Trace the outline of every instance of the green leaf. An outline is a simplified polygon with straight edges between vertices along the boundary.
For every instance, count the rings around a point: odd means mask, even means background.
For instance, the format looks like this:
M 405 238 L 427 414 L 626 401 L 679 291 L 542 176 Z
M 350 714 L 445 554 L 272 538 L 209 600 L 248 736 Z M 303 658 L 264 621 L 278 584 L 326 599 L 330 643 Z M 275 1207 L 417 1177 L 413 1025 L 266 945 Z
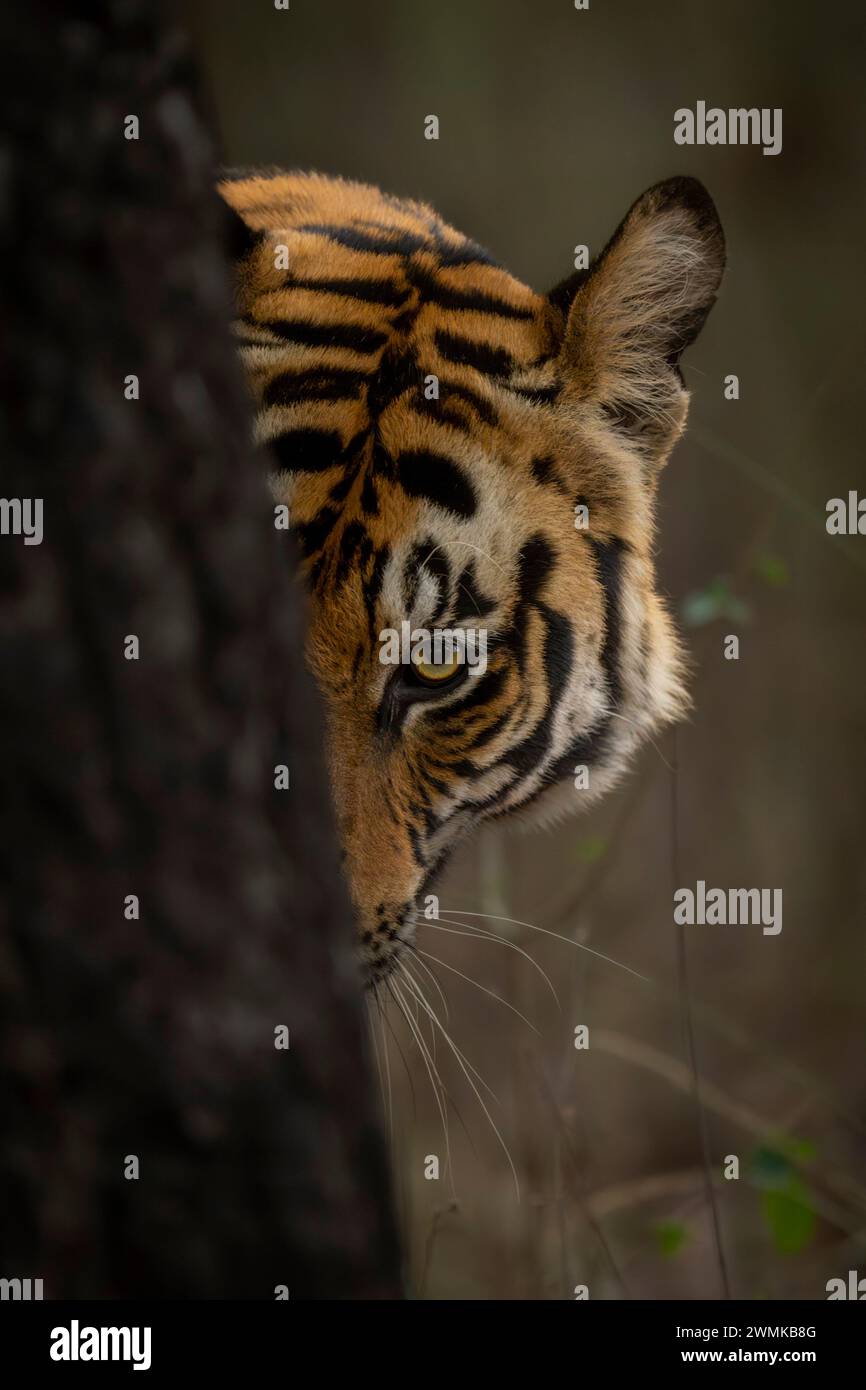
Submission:
M 716 598 L 708 591 L 697 591 L 684 598 L 682 605 L 682 617 L 685 624 L 690 627 L 698 627 L 703 626 L 721 616 Z
M 590 865 L 600 860 L 607 851 L 608 843 L 603 836 L 590 836 L 577 844 L 576 853 L 580 862 Z
M 774 1135 L 770 1142 L 755 1149 L 751 1157 L 751 1177 L 756 1185 L 764 1188 L 785 1186 L 793 1168 L 814 1159 L 816 1152 L 815 1145 L 811 1140 L 789 1135 Z
M 776 588 L 783 587 L 788 584 L 790 577 L 788 566 L 783 558 L 770 552 L 762 552 L 757 555 L 754 564 L 755 573 L 769 586 Z
M 813 1160 L 816 1154 L 816 1148 L 813 1141 L 790 1137 L 782 1141 L 786 1151 L 792 1159 L 799 1162 L 807 1162 Z
M 731 595 L 729 599 L 723 616 L 727 619 L 731 620 L 735 622 L 746 623 L 750 621 L 752 615 L 751 610 L 748 604 L 735 596 Z
M 757 1147 L 750 1158 L 750 1176 L 755 1185 L 761 1189 L 761 1209 L 774 1244 L 782 1254 L 795 1254 L 807 1245 L 814 1234 L 816 1219 L 808 1190 L 793 1165 L 807 1161 L 814 1157 L 814 1145 L 808 1140 L 782 1135 L 767 1144 Z
M 807 1189 L 798 1178 L 792 1175 L 784 1189 L 766 1191 L 761 1195 L 763 1213 L 776 1248 L 783 1254 L 796 1254 L 810 1242 L 815 1230 L 816 1220 Z
M 681 1248 L 689 1237 L 688 1228 L 679 1223 L 665 1222 L 656 1226 L 653 1233 L 661 1254 L 667 1258 L 673 1257 Z
M 748 605 L 733 592 L 726 576 L 717 576 L 705 589 L 695 591 L 684 598 L 681 609 L 683 621 L 688 626 L 695 627 L 705 625 L 713 621 L 725 619 L 743 622 L 749 621 L 751 614 Z
M 788 1157 L 776 1146 L 759 1146 L 752 1155 L 750 1166 L 750 1176 L 755 1185 L 765 1190 L 783 1190 L 794 1175 Z

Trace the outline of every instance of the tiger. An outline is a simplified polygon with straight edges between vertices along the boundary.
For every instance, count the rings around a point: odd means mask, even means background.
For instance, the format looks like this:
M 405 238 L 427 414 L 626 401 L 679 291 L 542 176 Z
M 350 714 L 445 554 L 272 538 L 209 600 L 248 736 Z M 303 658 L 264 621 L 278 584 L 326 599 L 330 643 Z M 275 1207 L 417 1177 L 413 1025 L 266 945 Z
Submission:
M 217 183 L 234 267 L 235 334 L 254 405 L 256 441 L 271 452 L 274 506 L 287 508 L 310 600 L 305 656 L 323 697 L 331 791 L 366 983 L 385 981 L 414 937 L 423 902 L 452 849 L 480 824 L 502 817 L 540 826 L 593 803 L 617 783 L 640 746 L 687 711 L 687 661 L 654 572 L 655 502 L 660 471 L 685 426 L 689 397 L 679 360 L 701 330 L 721 284 L 726 252 L 721 222 L 707 189 L 693 177 L 672 177 L 648 189 L 631 207 L 601 252 L 545 294 L 533 291 L 423 202 L 397 197 L 361 183 L 313 172 L 224 172 Z M 414 631 L 480 629 L 487 639 L 484 672 L 455 656 L 382 663 L 382 635 L 404 625 Z

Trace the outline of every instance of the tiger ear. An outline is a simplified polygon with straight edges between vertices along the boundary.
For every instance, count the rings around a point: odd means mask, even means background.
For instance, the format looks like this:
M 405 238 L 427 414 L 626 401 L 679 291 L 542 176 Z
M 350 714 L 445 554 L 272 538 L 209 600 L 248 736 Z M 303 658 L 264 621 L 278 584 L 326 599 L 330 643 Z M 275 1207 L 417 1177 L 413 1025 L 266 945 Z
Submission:
M 548 298 L 567 316 L 560 352 L 560 365 L 567 393 L 590 405 L 650 463 L 661 465 L 684 427 L 688 397 L 678 363 L 682 353 L 696 338 L 716 297 L 725 264 L 725 240 L 715 206 L 701 183 L 693 178 L 674 178 L 652 187 L 638 199 L 593 265 L 556 288 Z

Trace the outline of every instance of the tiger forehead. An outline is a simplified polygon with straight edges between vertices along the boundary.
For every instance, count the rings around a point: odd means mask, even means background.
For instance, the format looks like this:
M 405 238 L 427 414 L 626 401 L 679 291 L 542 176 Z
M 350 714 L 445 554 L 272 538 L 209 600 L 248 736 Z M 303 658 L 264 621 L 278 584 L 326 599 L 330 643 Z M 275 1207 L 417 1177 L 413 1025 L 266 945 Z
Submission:
M 284 471 L 284 496 L 291 501 L 294 526 L 316 580 L 344 578 L 356 563 L 373 573 L 382 548 L 413 532 L 421 505 L 428 502 L 457 524 L 476 520 L 483 494 L 500 491 L 494 475 L 485 478 L 484 462 L 514 455 L 515 434 L 530 403 L 550 403 L 557 391 L 552 369 L 557 317 L 549 302 L 526 287 L 424 205 L 402 201 L 363 186 L 311 176 L 282 176 L 223 184 L 220 191 L 255 231 L 265 233 L 245 260 L 240 283 L 242 354 L 260 405 L 257 427 Z
M 550 304 L 497 265 L 480 247 L 445 224 L 428 207 L 398 200 L 363 186 L 309 176 L 287 177 L 222 184 L 221 191 L 254 230 L 266 233 L 247 260 L 241 286 L 241 307 L 247 327 L 261 329 L 261 346 L 271 337 L 293 349 L 299 369 L 305 363 L 308 374 L 283 379 L 282 365 L 261 354 L 258 367 L 266 405 L 300 400 L 365 400 L 371 416 L 386 406 L 393 392 L 406 389 L 420 367 L 460 383 L 472 374 L 498 383 L 544 359 L 552 345 L 556 316 Z

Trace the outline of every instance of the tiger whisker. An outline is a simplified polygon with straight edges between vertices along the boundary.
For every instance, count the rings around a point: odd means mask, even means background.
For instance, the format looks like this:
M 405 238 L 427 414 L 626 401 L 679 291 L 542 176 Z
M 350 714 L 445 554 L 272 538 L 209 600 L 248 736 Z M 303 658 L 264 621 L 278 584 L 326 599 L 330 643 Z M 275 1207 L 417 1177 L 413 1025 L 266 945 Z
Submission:
M 502 1004 L 516 1015 L 529 1026 L 536 1035 L 541 1036 L 540 1030 L 519 1010 L 505 999 L 455 967 L 440 959 L 418 949 L 418 954 L 425 956 L 458 976 Z
M 618 719 L 631 725 L 637 729 L 659 756 L 664 765 L 669 771 L 673 770 L 657 742 L 638 723 L 638 722 L 612 710 L 607 710 L 603 712 L 607 717 Z
M 388 1115 L 388 1124 L 389 1138 L 393 1143 L 393 1117 L 390 1102 L 391 1097 L 390 1083 L 386 1099 L 385 1080 L 376 1037 L 375 1024 L 371 1002 L 368 996 L 366 1001 L 371 1040 L 382 1097 L 383 1112 Z M 379 1016 L 382 1033 L 383 1047 L 385 1044 L 384 1029 L 380 1007 Z
M 444 1040 L 454 1055 L 466 1079 L 477 1099 L 507 1159 L 515 1185 L 517 1200 L 520 1201 L 520 1186 L 515 1166 L 510 1151 L 481 1094 L 470 1076 L 470 1069 L 492 1096 L 494 1094 L 481 1076 L 455 1044 L 437 1016 L 426 1001 L 422 1001 L 422 1005 L 434 1020 Z M 405 977 L 411 988 L 411 977 L 407 974 Z
M 507 579 L 508 577 L 506 571 L 484 550 L 480 547 L 466 541 L 457 540 L 453 538 L 449 538 L 448 545 L 461 545 L 468 548 L 471 548 L 489 560 Z M 436 553 L 443 548 L 444 542 L 433 548 L 425 558 L 421 565 L 425 565 L 430 558 Z
M 459 1122 L 474 1153 L 475 1148 L 472 1136 L 467 1126 L 463 1116 L 453 1096 L 443 1082 L 445 1099 Z M 432 1020 L 428 1018 L 431 1031 L 431 1039 L 430 1044 L 431 1060 L 435 1065 L 437 1062 L 436 1030 Z M 404 963 L 408 970 L 411 963 L 407 958 Z
M 414 1079 L 401 1043 L 392 1025 L 386 1009 L 382 1005 L 381 1001 L 377 1000 L 379 1007 L 380 1018 L 382 1027 L 383 1039 L 385 1038 L 385 1028 L 390 1033 L 399 1054 L 410 1088 L 412 1099 L 413 1115 L 417 1113 L 417 1101 L 415 1092 Z M 389 1092 L 391 1087 L 390 1058 L 390 1049 L 386 1049 L 386 1059 L 388 1063 L 388 1078 Z
M 443 1136 L 446 1153 L 446 1168 L 452 1193 L 456 1201 L 450 1145 L 450 1134 L 447 1113 L 442 1098 L 447 1092 L 438 1069 L 430 1056 L 429 1050 L 419 1029 L 412 1019 L 409 1009 L 393 976 L 388 982 L 388 987 L 400 1010 L 418 1047 L 425 1066 L 443 1126 Z M 400 965 L 399 968 L 407 981 L 411 982 L 411 977 Z
M 393 1025 L 387 1009 L 380 999 L 377 1000 L 382 1028 L 383 1040 L 385 1040 L 385 1029 L 389 1033 L 398 1053 L 409 1085 L 411 1096 L 413 1117 L 417 1119 L 417 1100 L 414 1076 L 399 1037 Z M 386 1044 L 386 1059 L 388 1066 L 387 1076 L 389 1091 L 389 1099 L 392 1086 L 391 1080 L 390 1051 Z M 393 1110 L 393 1102 L 389 1100 L 389 1104 Z
M 432 970 L 419 959 L 417 963 L 427 974 L 433 982 L 442 1001 L 446 1018 L 450 1020 L 449 1007 L 444 992 L 440 983 Z M 416 957 L 422 954 L 413 942 L 406 941 L 404 944 L 411 950 Z
M 432 1009 L 427 1000 L 422 996 L 420 1001 L 424 1009 L 443 1031 L 443 1035 L 448 1041 L 450 1046 L 458 1052 L 462 1060 L 498 1106 L 500 1102 L 498 1097 L 487 1082 L 465 1055 L 456 1046 L 450 1036 L 444 1030 L 444 1025 L 440 1024 L 438 1017 Z M 405 972 L 402 961 L 398 967 L 407 976 L 407 981 L 415 985 L 414 979 Z M 417 1000 L 420 995 L 413 989 L 413 998 Z
M 387 1081 L 389 1137 L 393 1144 L 393 1093 L 389 1051 L 385 1025 L 384 1011 L 380 1007 L 380 1023 L 382 1038 L 386 1077 Z
M 630 967 L 581 942 L 531 923 L 494 914 L 449 908 L 443 910 L 461 915 L 477 916 L 487 919 L 501 921 L 527 928 L 549 936 L 587 952 L 623 970 L 641 980 L 648 983 L 652 983 L 649 977 L 644 976 Z M 460 923 L 460 925 L 471 926 L 471 924 Z M 443 920 L 448 921 L 453 920 L 445 917 Z
M 436 1036 L 434 1028 L 430 1025 L 431 1036 L 430 1040 L 431 1060 L 435 1063 L 437 1054 L 436 1045 Z M 445 997 L 440 985 L 433 975 L 432 971 L 428 971 L 436 986 L 442 999 L 445 1004 Z M 416 947 L 407 942 L 406 945 L 410 947 L 417 956 Z M 409 970 L 411 962 L 407 959 L 404 963 L 407 970 Z M 424 968 L 424 962 L 418 959 L 417 964 Z M 420 1024 L 417 1012 L 416 1014 L 416 1022 Z M 418 979 L 419 987 L 421 983 Z M 446 1011 L 446 1018 L 448 1016 Z M 429 1023 L 429 1019 L 426 1021 Z M 447 1003 L 446 1008 L 447 1011 Z
M 560 1001 L 555 989 L 548 975 L 529 953 L 515 943 L 498 934 L 473 925 L 461 922 L 454 923 L 440 915 L 439 921 L 425 920 L 424 925 L 451 934 L 470 936 L 476 939 L 490 939 L 524 956 L 545 981 L 561 1014 L 562 1011 Z M 450 924 L 443 926 L 443 921 Z M 464 930 L 456 930 L 457 926 Z

